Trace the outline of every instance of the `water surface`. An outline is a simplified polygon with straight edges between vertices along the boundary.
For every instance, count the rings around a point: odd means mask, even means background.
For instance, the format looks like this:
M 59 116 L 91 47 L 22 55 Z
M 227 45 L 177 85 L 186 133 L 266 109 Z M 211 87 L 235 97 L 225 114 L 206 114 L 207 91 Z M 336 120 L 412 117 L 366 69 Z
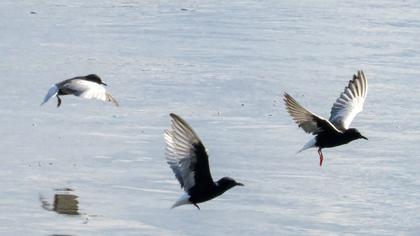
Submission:
M 2 37 L 0 37 L 0 67 L 2 84 L 0 110 L 1 154 L 0 177 L 0 234 L 5 235 L 324 235 L 351 234 L 380 235 L 417 235 L 420 231 L 420 196 L 418 106 L 420 46 L 420 10 L 416 1 L 399 2 L 382 0 L 371 3 L 360 1 L 305 1 L 180 1 L 58 1 L 50 2 L 6 0 L 0 3 Z M 164 160 L 163 130 L 169 126 L 169 112 L 175 112 L 190 122 L 208 149 L 213 178 L 230 176 L 245 184 L 244 188 L 235 188 L 215 200 L 202 204 L 200 212 L 191 206 L 169 209 L 182 192 Z M 318 115 L 328 117 L 331 106 L 350 78 L 359 69 L 363 69 L 369 80 L 369 92 L 365 109 L 352 124 L 370 139 L 325 151 L 324 167 L 319 168 L 316 150 L 295 154 L 310 137 L 297 127 L 285 111 L 281 94 L 286 91 Z M 39 106 L 49 87 L 60 80 L 92 73 L 100 75 L 121 105 L 120 109 L 103 102 L 64 97 L 62 106 L 57 110 L 54 99 L 43 107 Z M 78 215 L 68 215 L 42 209 L 40 194 L 52 201 L 56 188 L 71 188 L 78 201 Z

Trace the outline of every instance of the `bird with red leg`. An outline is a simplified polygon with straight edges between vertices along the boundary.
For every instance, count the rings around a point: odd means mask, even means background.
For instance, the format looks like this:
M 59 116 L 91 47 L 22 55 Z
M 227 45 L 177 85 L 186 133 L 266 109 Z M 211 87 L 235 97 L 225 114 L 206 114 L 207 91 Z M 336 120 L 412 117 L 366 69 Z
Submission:
M 368 83 L 363 71 L 358 71 L 357 75 L 354 75 L 347 86 L 333 105 L 330 113 L 330 117 L 328 120 L 311 112 L 303 107 L 293 98 L 289 94 L 285 93 L 284 98 L 286 109 L 296 123 L 306 132 L 316 136 L 307 142 L 298 152 L 311 148 L 318 148 L 318 152 L 320 160 L 320 166 L 322 166 L 324 157 L 322 151 L 323 148 L 329 148 L 346 144 L 357 139 L 368 139 L 355 128 L 350 128 L 351 123 L 358 113 L 359 113 L 363 110 L 363 106 L 366 99 L 368 88 Z

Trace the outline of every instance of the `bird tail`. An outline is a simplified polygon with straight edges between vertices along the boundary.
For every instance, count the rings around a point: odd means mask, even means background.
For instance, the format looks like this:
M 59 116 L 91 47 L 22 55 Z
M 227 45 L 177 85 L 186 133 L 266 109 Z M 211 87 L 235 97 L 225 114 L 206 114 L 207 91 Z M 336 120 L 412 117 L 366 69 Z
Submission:
M 119 104 L 115 98 L 109 93 L 107 91 L 106 96 L 106 100 L 112 102 L 115 106 L 119 106 Z
M 316 137 L 313 138 L 306 143 L 297 153 L 299 153 L 307 149 L 315 147 L 316 143 Z
M 190 199 L 190 195 L 187 193 L 186 193 L 182 195 L 174 204 L 171 208 L 172 209 L 178 206 L 186 204 L 191 204 L 190 200 L 188 199 Z
M 57 95 L 59 89 L 58 88 L 56 85 L 53 85 L 49 90 L 46 96 L 45 96 L 44 100 L 41 104 L 41 106 L 45 104 L 50 98 L 56 95 Z

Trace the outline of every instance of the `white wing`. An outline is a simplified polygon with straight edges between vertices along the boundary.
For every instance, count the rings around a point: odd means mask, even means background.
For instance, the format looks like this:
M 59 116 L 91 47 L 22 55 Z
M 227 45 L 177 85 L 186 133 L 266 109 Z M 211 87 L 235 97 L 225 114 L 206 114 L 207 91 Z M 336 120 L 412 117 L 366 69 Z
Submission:
M 59 89 L 58 88 L 56 85 L 53 85 L 49 90 L 46 96 L 45 96 L 44 100 L 41 104 L 41 106 L 46 103 L 49 99 L 57 94 Z
M 174 114 L 169 114 L 172 118 L 172 123 L 171 128 L 165 130 L 166 154 L 167 162 L 173 171 L 181 186 L 187 192 L 197 184 L 201 184 L 205 185 L 213 182 L 210 173 L 208 163 L 208 157 L 201 141 L 189 125 L 180 117 Z
M 358 74 L 353 76 L 353 79 L 349 81 L 348 85 L 333 105 L 330 116 L 329 121 L 336 126 L 340 130 L 348 129 L 355 116 L 363 110 L 363 106 L 366 99 L 368 88 L 368 84 L 367 80 L 364 75 L 363 71 L 358 71 Z
M 115 98 L 109 93 L 107 91 L 106 96 L 107 101 L 108 101 L 112 102 L 115 106 L 119 106 L 119 104 Z
M 75 95 L 86 99 L 92 99 L 92 98 L 103 101 L 107 101 L 107 96 L 106 89 L 102 86 L 97 83 L 81 79 L 74 79 L 62 85 L 61 89 L 64 91 Z

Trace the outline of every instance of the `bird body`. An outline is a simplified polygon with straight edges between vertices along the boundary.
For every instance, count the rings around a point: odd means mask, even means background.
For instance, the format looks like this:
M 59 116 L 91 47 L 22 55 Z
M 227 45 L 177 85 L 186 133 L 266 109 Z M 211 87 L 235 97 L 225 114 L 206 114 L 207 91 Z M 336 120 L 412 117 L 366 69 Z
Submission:
M 228 190 L 233 187 L 238 185 L 242 187 L 242 184 L 237 182 L 232 179 L 228 177 L 224 177 L 217 181 L 217 182 L 202 186 L 196 186 L 189 191 L 190 195 L 190 201 L 193 203 L 201 203 L 212 199 L 221 195 Z
M 229 177 L 224 177 L 216 182 L 213 181 L 210 171 L 207 153 L 203 144 L 197 135 L 189 125 L 181 118 L 175 114 L 171 113 L 172 124 L 170 129 L 165 130 L 166 154 L 167 162 L 174 173 L 181 186 L 185 192 L 175 203 L 171 208 L 186 204 L 192 204 L 199 208 L 197 204 L 210 200 L 222 194 L 229 189 L 235 186 L 243 186 L 243 184 L 237 182 Z
M 87 99 L 92 99 L 92 98 L 103 101 L 109 101 L 113 103 L 117 106 L 119 106 L 118 102 L 115 99 L 102 85 L 107 86 L 96 74 L 91 74 L 86 76 L 80 76 L 65 80 L 54 85 L 50 88 L 41 105 L 45 104 L 51 97 L 56 96 L 58 101 L 57 106 L 58 108 L 61 104 L 61 98 L 58 96 L 69 95 L 73 95 Z
M 367 80 L 364 75 L 363 71 L 358 71 L 358 74 L 353 76 L 348 85 L 334 104 L 332 108 L 330 117 L 328 120 L 311 112 L 303 107 L 295 100 L 289 94 L 285 93 L 284 98 L 287 110 L 298 125 L 300 127 L 306 132 L 316 136 L 310 140 L 303 147 L 299 152 L 314 147 L 318 147 L 318 152 L 320 156 L 320 165 L 322 165 L 323 158 L 322 149 L 325 148 L 329 148 L 345 144 L 360 138 L 366 139 L 356 128 L 349 128 L 350 124 L 357 114 L 363 110 L 363 105 L 367 95 L 368 85 Z
M 365 137 L 360 137 L 360 133 L 355 129 L 351 129 L 346 130 L 343 132 L 321 133 L 316 136 L 316 146 L 318 147 L 325 148 L 329 148 L 346 144 L 352 141 L 360 138 L 364 138 Z

